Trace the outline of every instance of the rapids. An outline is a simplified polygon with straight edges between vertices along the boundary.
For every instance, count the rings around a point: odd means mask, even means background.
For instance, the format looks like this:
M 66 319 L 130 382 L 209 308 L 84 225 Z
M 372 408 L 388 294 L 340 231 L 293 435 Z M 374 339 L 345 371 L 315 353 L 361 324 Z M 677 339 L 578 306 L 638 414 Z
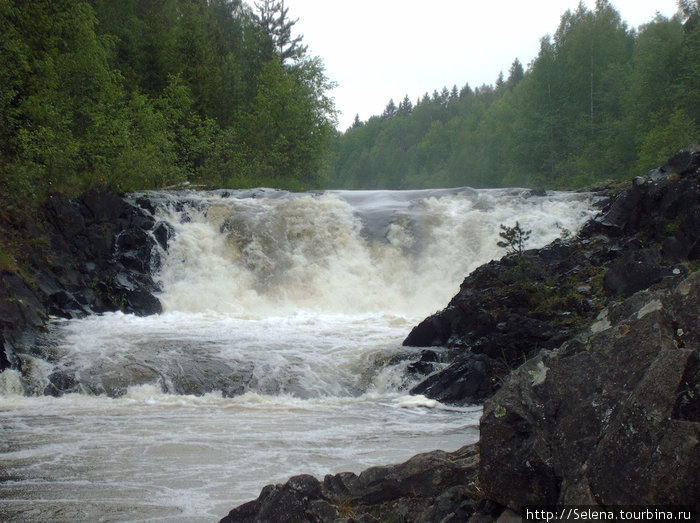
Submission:
M 225 515 L 232 506 L 256 497 L 261 487 L 299 473 L 324 474 L 401 461 L 416 453 L 435 449 L 452 450 L 478 439 L 479 407 L 455 408 L 405 394 L 416 378 L 405 370 L 421 351 L 400 346 L 412 326 L 447 303 L 465 276 L 477 266 L 504 254 L 496 245 L 500 223 L 532 229 L 529 248 L 544 245 L 567 231 L 575 232 L 594 212 L 591 195 L 561 192 L 538 196 L 526 190 L 462 190 L 366 191 L 296 194 L 266 189 L 206 192 L 153 192 L 130 195 L 133 204 L 146 197 L 155 207 L 154 218 L 171 232 L 167 251 L 153 252 L 152 266 L 161 289 L 162 314 L 145 318 L 115 313 L 70 320 L 53 319 L 43 342 L 21 354 L 23 370 L 0 373 L 0 519 L 10 521 L 42 520 L 61 521 L 213 521 Z

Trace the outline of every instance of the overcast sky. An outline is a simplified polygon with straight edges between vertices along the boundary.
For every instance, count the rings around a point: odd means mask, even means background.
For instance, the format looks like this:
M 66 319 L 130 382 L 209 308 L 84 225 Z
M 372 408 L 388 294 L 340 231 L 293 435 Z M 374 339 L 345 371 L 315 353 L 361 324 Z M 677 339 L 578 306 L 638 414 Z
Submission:
M 362 121 L 382 112 L 392 97 L 397 104 L 407 94 L 413 102 L 427 92 L 456 85 L 460 88 L 468 82 L 472 87 L 494 83 L 500 71 L 507 77 L 512 62 L 517 56 L 525 67 L 538 54 L 540 37 L 556 32 L 562 14 L 568 9 L 576 10 L 579 0 L 429 0 L 285 0 L 290 18 L 299 20 L 295 27 L 296 34 L 302 34 L 311 55 L 323 58 L 328 78 L 340 84 L 331 93 L 339 110 L 339 130 L 346 130 L 358 113 Z M 668 18 L 677 12 L 677 0 L 611 0 L 631 28 L 652 21 L 657 11 Z M 585 4 L 594 9 L 595 0 L 588 0 Z

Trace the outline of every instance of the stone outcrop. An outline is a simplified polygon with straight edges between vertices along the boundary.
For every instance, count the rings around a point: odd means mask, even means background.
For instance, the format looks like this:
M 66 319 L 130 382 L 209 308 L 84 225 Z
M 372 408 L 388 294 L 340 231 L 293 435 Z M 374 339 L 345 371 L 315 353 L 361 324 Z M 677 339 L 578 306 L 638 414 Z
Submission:
M 19 368 L 20 363 L 14 348 L 30 344 L 33 337 L 33 333 L 42 328 L 46 317 L 46 310 L 34 292 L 20 276 L 8 271 L 0 271 L 0 371 L 10 367 Z
M 151 260 L 156 241 L 151 232 L 155 225 L 152 217 L 140 208 L 133 206 L 109 191 L 93 189 L 77 200 L 70 200 L 55 194 L 46 204 L 46 222 L 49 227 L 50 254 L 46 259 L 37 279 L 37 287 L 44 297 L 50 314 L 68 317 L 119 310 L 128 313 L 146 315 L 161 312 L 160 302 L 152 295 L 155 285 L 151 277 Z
M 484 496 L 518 512 L 526 504 L 610 505 L 695 505 L 700 498 L 700 373 L 700 271 L 696 271 L 683 281 L 666 289 L 640 291 L 628 300 L 609 305 L 585 332 L 554 350 L 545 350 L 511 374 L 502 388 L 485 403 L 481 424 L 481 457 L 479 477 Z
M 35 333 L 41 329 L 50 315 L 69 318 L 95 313 L 115 311 L 145 315 L 161 312 L 161 304 L 153 294 L 157 287 L 151 276 L 151 265 L 158 242 L 165 249 L 168 231 L 153 231 L 155 224 L 146 200 L 140 200 L 141 207 L 132 205 L 110 191 L 93 188 L 79 199 L 71 199 L 54 194 L 39 210 L 39 216 L 26 217 L 22 223 L 11 224 L 15 230 L 10 232 L 22 238 L 22 266 L 19 272 L 0 271 L 0 370 L 10 367 L 18 368 L 20 364 L 16 348 L 31 345 Z
M 689 267 L 700 258 L 700 178 L 697 167 L 700 162 L 700 145 L 680 152 L 663 167 L 633 181 L 629 188 L 611 196 L 598 217 L 586 224 L 576 238 L 556 241 L 543 249 L 527 251 L 520 255 L 508 256 L 478 268 L 464 280 L 458 293 L 444 310 L 426 319 L 412 330 L 403 344 L 413 346 L 441 346 L 451 348 L 452 363 L 439 373 L 429 376 L 411 391 L 448 403 L 459 404 L 478 403 L 493 395 L 508 372 L 544 349 L 554 349 L 589 324 L 611 300 L 617 300 L 654 285 L 662 285 L 686 276 Z
M 294 476 L 285 483 L 265 486 L 258 498 L 233 510 L 221 522 L 226 523 L 274 522 L 279 523 L 305 521 L 315 522 L 340 521 L 374 522 L 379 521 L 432 521 L 457 522 L 466 521 L 474 512 L 479 496 L 475 486 L 478 461 L 478 447 L 470 445 L 451 453 L 439 451 L 416 455 L 403 464 L 370 468 L 358 475 L 351 473 L 328 475 L 321 481 L 309 475 Z

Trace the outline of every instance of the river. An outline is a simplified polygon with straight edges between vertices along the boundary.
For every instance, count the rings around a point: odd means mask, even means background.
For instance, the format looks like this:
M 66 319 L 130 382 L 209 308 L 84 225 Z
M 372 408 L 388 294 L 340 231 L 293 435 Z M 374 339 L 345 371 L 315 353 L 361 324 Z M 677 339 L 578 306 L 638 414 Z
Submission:
M 477 190 L 461 189 L 416 191 L 333 191 L 303 195 L 271 190 L 154 192 L 129 195 L 132 203 L 145 196 L 155 205 L 155 219 L 172 231 L 167 250 L 154 252 L 152 263 L 164 312 L 148 318 L 112 313 L 71 320 L 53 319 L 42 342 L 22 355 L 23 373 L 9 370 L 0 375 L 0 521 L 216 521 L 236 505 L 256 497 L 263 486 L 302 472 L 321 476 L 402 461 L 417 453 L 436 449 L 453 450 L 478 440 L 479 406 L 451 407 L 407 392 L 416 379 L 406 368 L 422 351 L 400 346 L 413 325 L 446 305 L 470 270 L 504 253 L 496 244 L 500 223 L 533 230 L 528 247 L 542 246 L 567 232 L 574 232 L 595 213 L 590 194 L 559 192 L 538 195 L 519 189 Z M 46 390 L 59 388 L 61 396 L 44 395 Z

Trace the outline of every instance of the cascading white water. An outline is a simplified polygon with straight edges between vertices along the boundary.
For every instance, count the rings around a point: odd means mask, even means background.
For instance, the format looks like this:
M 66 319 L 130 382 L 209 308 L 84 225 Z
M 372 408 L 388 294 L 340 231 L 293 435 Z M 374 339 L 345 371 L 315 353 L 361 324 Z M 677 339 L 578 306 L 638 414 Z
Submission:
M 566 230 L 575 231 L 593 212 L 589 195 L 568 193 L 535 196 L 526 191 L 457 189 L 434 191 L 370 191 L 297 194 L 267 190 L 200 193 L 148 193 L 158 220 L 172 228 L 168 251 L 158 255 L 163 314 L 142 318 L 115 313 L 69 321 L 55 320 L 44 343 L 23 356 L 23 372 L 6 371 L 0 375 L 0 520 L 154 520 L 209 521 L 223 516 L 232 506 L 256 496 L 262 486 L 297 473 L 325 474 L 404 460 L 414 453 L 440 448 L 450 451 L 477 439 L 479 408 L 451 408 L 405 395 L 412 378 L 405 372 L 408 361 L 421 351 L 400 346 L 412 325 L 446 304 L 465 275 L 478 265 L 503 254 L 496 244 L 500 223 L 532 229 L 531 246 L 544 245 Z M 47 387 L 64 391 L 61 397 L 42 396 Z

